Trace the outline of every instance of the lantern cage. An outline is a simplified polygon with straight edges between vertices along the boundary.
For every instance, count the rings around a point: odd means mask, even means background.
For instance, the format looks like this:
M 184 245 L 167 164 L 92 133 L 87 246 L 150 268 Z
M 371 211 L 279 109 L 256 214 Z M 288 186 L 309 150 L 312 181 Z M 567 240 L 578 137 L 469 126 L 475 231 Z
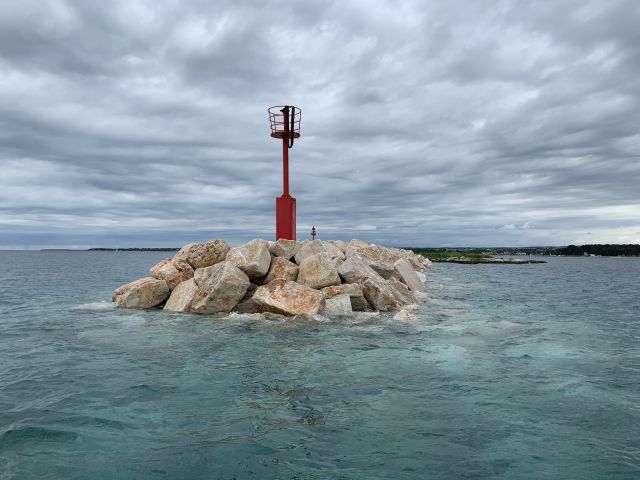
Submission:
M 289 138 L 300 138 L 301 109 L 294 106 L 289 106 L 289 120 L 288 125 L 285 126 L 285 117 L 282 111 L 286 106 L 272 106 L 268 110 L 271 132 L 270 137 L 281 139 L 285 138 L 285 132 L 289 130 Z M 293 125 L 291 122 L 291 116 L 293 113 Z

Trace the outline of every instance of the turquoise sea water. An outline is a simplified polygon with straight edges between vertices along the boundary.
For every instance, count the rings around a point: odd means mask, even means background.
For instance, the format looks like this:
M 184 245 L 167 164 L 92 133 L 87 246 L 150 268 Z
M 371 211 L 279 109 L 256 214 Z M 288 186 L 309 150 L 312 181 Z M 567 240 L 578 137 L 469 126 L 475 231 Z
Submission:
M 594 258 L 548 258 L 548 264 L 520 266 L 436 264 L 428 276 L 430 298 L 413 325 L 394 322 L 388 315 L 359 323 L 354 319 L 307 324 L 171 314 L 160 311 L 132 311 L 113 309 L 108 302 L 113 288 L 138 277 L 165 254 L 134 252 L 0 252 L 0 479 L 638 479 L 640 471 L 640 259 Z

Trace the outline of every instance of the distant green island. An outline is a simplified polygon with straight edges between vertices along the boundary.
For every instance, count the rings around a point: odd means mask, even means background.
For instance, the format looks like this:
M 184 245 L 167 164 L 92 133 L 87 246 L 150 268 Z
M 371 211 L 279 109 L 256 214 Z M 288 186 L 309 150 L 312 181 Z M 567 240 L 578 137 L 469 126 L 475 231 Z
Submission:
M 590 244 L 586 245 L 571 245 L 564 247 L 549 246 L 537 247 L 504 247 L 482 248 L 410 248 L 415 252 L 423 255 L 436 262 L 454 261 L 458 259 L 463 259 L 465 263 L 474 263 L 470 260 L 479 260 L 475 263 L 489 263 L 482 260 L 494 258 L 494 256 L 511 256 L 515 255 L 522 256 L 534 255 L 545 256 L 612 256 L 635 257 L 640 256 L 640 244 Z

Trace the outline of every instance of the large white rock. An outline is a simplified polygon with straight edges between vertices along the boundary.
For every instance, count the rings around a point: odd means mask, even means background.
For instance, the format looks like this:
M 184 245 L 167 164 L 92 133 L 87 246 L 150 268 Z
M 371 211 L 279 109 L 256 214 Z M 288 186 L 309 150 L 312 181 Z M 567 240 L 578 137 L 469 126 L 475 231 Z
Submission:
M 324 314 L 334 316 L 347 315 L 353 312 L 350 297 L 348 294 L 339 294 L 325 300 L 325 307 Z
M 331 259 L 335 260 L 340 259 L 338 260 L 343 260 L 346 258 L 345 253 L 336 246 L 333 242 L 329 241 L 322 241 L 322 245 L 324 248 L 325 252 Z
M 354 283 L 348 283 L 335 286 L 329 286 L 321 289 L 327 300 L 337 295 L 348 294 L 350 299 L 352 310 L 357 311 L 361 311 L 368 310 L 370 306 L 364 297 L 362 287 L 361 285 Z
M 233 248 L 229 250 L 226 260 L 230 262 L 242 270 L 252 279 L 264 277 L 268 272 L 271 261 L 271 255 L 269 251 L 269 244 L 266 240 L 258 239 L 254 239 L 247 243 L 238 247 Z
M 384 279 L 368 265 L 368 261 L 364 260 L 360 255 L 350 255 L 338 268 L 338 272 L 341 278 L 348 283 L 361 283 L 368 278 L 374 278 L 382 280 Z
M 154 277 L 146 277 L 123 285 L 114 291 L 111 300 L 121 307 L 141 309 L 152 308 L 161 304 L 169 297 L 170 291 L 166 281 L 153 278 Z
M 290 315 L 303 315 L 301 314 L 314 315 L 320 313 L 324 307 L 324 295 L 319 291 L 292 281 L 276 280 L 258 288 L 252 298 L 255 303 L 260 306 L 261 311 Z
M 155 278 L 161 280 L 165 280 L 170 289 L 172 290 L 179 284 L 193 277 L 194 271 L 190 264 L 187 261 L 175 258 L 171 259 L 167 258 L 167 259 L 162 260 L 150 269 L 150 275 Z
M 301 284 L 315 289 L 319 289 L 333 285 L 340 285 L 340 278 L 334 263 L 326 253 L 319 253 L 305 258 L 301 263 L 299 267 L 298 277 L 297 281 Z
M 183 247 L 174 257 L 174 259 L 187 261 L 194 269 L 208 267 L 225 260 L 230 247 L 224 240 L 215 240 L 199 244 L 195 243 L 189 244 Z
M 212 266 L 197 270 L 194 276 L 194 280 L 197 285 L 197 290 L 194 295 L 191 307 L 191 311 L 198 313 L 213 313 L 230 312 L 245 295 L 250 285 L 250 281 L 247 275 L 241 270 L 230 262 L 225 261 L 216 264 Z
M 271 264 L 268 273 L 261 283 L 266 284 L 274 280 L 280 279 L 283 280 L 296 281 L 298 276 L 299 266 L 283 257 L 274 257 L 271 262 Z
M 391 265 L 400 258 L 402 258 L 402 254 L 398 250 L 384 247 L 373 244 L 369 244 L 356 240 L 352 240 L 347 247 L 347 258 L 354 255 L 359 254 L 377 263 Z
M 425 291 L 424 283 L 420 279 L 412 267 L 409 263 L 406 258 L 401 258 L 394 263 L 394 267 L 396 272 L 400 275 L 402 281 L 408 286 L 410 290 L 415 291 Z
M 270 246 L 270 253 L 277 257 L 282 257 L 287 260 L 291 260 L 302 245 L 301 243 L 294 240 L 279 239 Z
M 364 297 L 376 310 L 383 311 L 388 311 L 393 310 L 398 307 L 400 303 L 397 299 L 393 287 L 385 280 L 378 276 L 379 277 L 374 277 L 366 278 L 362 284 Z
M 370 260 L 369 258 L 368 262 L 370 267 L 378 274 L 385 279 L 389 279 L 394 276 L 395 270 L 393 265 L 378 261 Z
M 321 240 L 314 240 L 312 241 L 308 241 L 301 246 L 295 255 L 295 261 L 299 266 L 303 260 L 310 256 L 326 252 Z
M 194 279 L 192 278 L 177 285 L 173 290 L 163 309 L 165 310 L 179 312 L 190 312 L 193 299 L 196 293 L 198 287 Z
M 346 253 L 347 245 L 348 247 L 347 243 L 341 240 L 331 240 L 330 242 L 334 244 L 338 249 L 344 253 Z
M 394 278 L 390 278 L 388 282 L 392 289 L 392 292 L 400 305 L 406 305 L 413 304 L 417 302 L 417 300 L 412 291 L 410 291 L 409 287 L 400 281 Z
M 431 268 L 431 262 L 425 257 L 410 250 L 402 249 L 398 249 L 399 253 L 405 258 L 414 270 L 421 270 L 427 268 Z

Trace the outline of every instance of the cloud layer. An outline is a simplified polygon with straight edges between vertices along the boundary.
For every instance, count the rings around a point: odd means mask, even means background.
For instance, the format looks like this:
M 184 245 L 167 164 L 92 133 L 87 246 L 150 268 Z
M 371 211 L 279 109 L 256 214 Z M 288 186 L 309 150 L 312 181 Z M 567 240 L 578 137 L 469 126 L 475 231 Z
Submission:
M 291 103 L 303 108 L 302 136 L 291 151 L 292 192 L 298 199 L 298 237 L 306 237 L 313 223 L 322 238 L 360 238 L 378 243 L 421 246 L 556 245 L 572 243 L 639 243 L 640 235 L 640 5 L 637 1 L 402 1 L 235 1 L 231 2 L 10 0 L 0 3 L 0 248 L 61 246 L 178 246 L 191 241 L 222 237 L 235 242 L 274 235 L 274 198 L 281 193 L 281 149 L 268 135 L 267 106 Z

